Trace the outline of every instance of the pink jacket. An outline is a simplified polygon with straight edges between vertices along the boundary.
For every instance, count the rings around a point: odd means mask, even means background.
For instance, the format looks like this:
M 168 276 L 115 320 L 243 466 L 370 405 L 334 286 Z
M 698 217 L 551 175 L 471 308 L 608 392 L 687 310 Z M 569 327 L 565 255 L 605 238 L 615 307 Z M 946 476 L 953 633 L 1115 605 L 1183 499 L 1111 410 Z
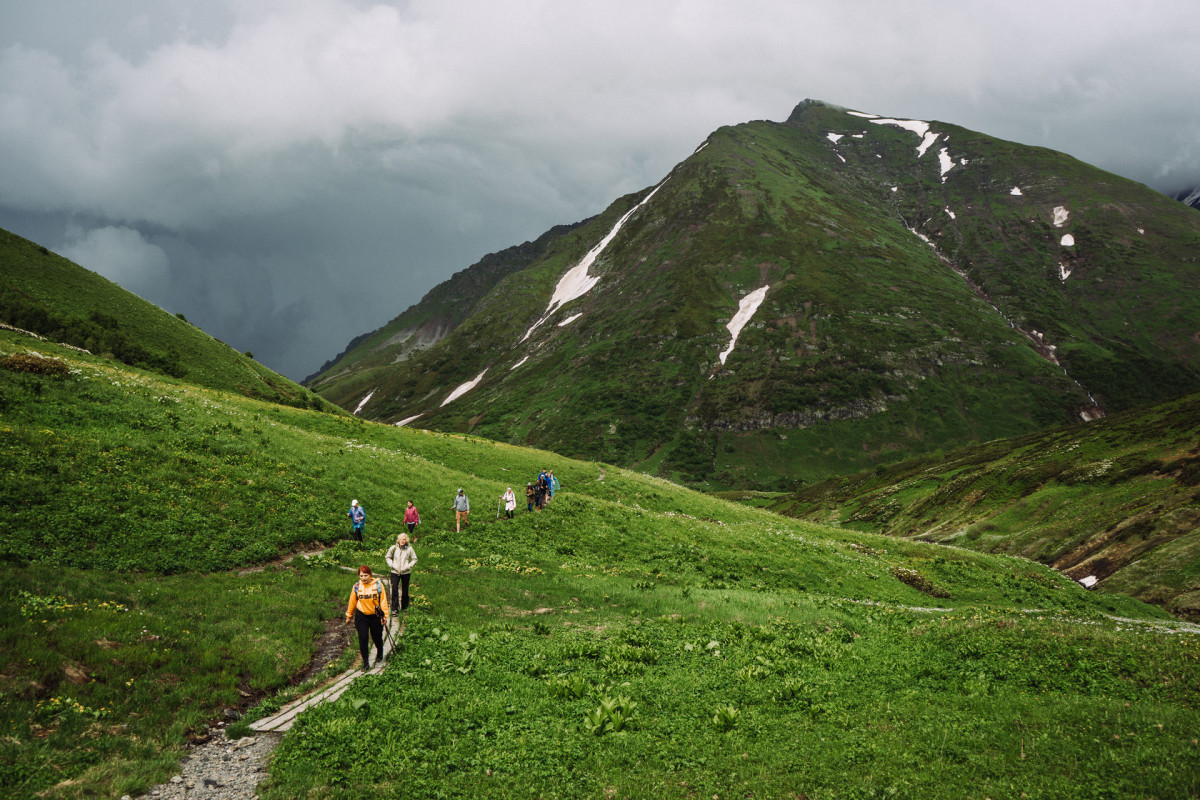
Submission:
M 420 523 L 419 516 L 416 506 L 406 507 L 404 517 L 404 521 L 406 524 L 413 523 Z

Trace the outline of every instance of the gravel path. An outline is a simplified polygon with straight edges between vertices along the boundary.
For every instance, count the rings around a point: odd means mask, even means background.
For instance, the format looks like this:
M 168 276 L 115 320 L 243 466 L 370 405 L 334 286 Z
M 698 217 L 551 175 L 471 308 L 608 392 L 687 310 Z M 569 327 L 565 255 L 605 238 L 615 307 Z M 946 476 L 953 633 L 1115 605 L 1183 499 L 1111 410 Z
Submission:
M 195 747 L 184 761 L 180 773 L 167 782 L 151 788 L 143 797 L 159 800 L 182 800 L 186 798 L 219 798 L 223 800 L 257 800 L 256 788 L 259 782 L 266 778 L 270 756 L 283 736 L 276 734 L 262 734 L 230 741 L 223 728 L 205 744 Z M 121 800 L 132 800 L 127 794 Z
M 167 782 L 153 787 L 140 797 L 156 800 L 181 800 L 185 798 L 210 798 L 224 800 L 257 800 L 256 786 L 267 777 L 271 754 L 282 739 L 283 733 L 266 730 L 232 741 L 226 735 L 225 722 L 219 722 L 212 728 L 210 741 L 190 749 L 178 773 Z M 329 625 L 307 674 L 314 674 L 335 658 L 347 642 L 344 626 L 337 619 Z M 333 683 L 340 689 L 331 693 L 327 687 L 313 691 L 280 710 L 285 711 L 295 705 L 302 707 L 335 699 L 359 676 L 365 674 L 360 668 L 351 668 Z M 393 620 L 392 637 L 399 638 L 405 631 L 405 622 Z M 384 668 L 382 661 L 370 671 L 375 674 Z M 127 794 L 121 800 L 133 800 Z M 282 730 L 290 728 L 290 722 Z

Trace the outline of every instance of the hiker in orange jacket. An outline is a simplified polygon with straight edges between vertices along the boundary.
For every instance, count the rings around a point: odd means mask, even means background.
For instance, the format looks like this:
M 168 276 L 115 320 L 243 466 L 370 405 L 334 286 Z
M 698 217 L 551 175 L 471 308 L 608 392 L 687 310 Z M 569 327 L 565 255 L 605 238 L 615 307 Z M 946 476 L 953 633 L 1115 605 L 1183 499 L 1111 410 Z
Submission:
M 386 590 L 374 576 L 370 567 L 365 565 L 359 567 L 358 575 L 359 579 L 352 588 L 346 614 L 346 625 L 353 621 L 357 630 L 363 670 L 370 669 L 368 632 L 376 647 L 376 664 L 383 658 L 383 626 L 387 624 L 389 613 Z

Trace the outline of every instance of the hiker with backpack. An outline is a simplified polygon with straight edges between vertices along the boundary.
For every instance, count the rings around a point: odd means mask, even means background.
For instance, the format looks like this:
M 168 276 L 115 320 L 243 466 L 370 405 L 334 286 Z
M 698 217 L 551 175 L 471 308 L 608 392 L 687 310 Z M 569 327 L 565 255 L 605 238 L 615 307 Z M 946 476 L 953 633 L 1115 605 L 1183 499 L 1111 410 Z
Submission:
M 465 494 L 463 489 L 459 488 L 451 509 L 455 511 L 456 527 L 456 532 L 461 532 L 461 526 L 465 523 L 469 526 L 467 519 L 470 509 L 469 499 Z
M 397 538 L 396 543 L 387 551 L 386 560 L 390 568 L 391 590 L 391 608 L 405 612 L 410 604 L 409 589 L 412 568 L 417 562 L 417 557 L 407 534 L 401 533 Z M 397 594 L 399 587 L 399 598 Z
M 548 483 L 544 469 L 539 475 L 534 485 L 534 505 L 536 509 L 540 511 L 544 507 L 548 491 Z
M 381 584 L 373 575 L 371 568 L 363 564 L 358 571 L 358 580 L 352 588 L 346 614 L 346 624 L 353 622 L 357 630 L 363 671 L 370 669 L 368 634 L 376 647 L 376 664 L 383 658 L 383 628 L 387 624 L 389 612 L 386 593 Z
M 512 487 L 508 487 L 501 499 L 503 503 L 506 518 L 512 519 L 516 505 L 516 497 Z
M 527 511 L 532 511 L 534 506 L 535 496 L 535 491 L 532 483 L 527 483 L 526 491 L 527 507 Z
M 358 541 L 363 541 L 363 536 L 365 528 L 365 511 L 359 503 L 357 499 L 353 499 L 347 515 L 352 524 L 352 536 Z

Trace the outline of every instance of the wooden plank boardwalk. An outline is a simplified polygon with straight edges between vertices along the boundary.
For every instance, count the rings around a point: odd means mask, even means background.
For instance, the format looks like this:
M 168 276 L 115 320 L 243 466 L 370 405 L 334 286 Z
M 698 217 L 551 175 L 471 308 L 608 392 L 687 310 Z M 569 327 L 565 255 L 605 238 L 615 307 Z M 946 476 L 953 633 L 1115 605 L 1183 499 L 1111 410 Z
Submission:
M 289 730 L 299 714 L 311 707 L 338 699 L 349 687 L 355 679 L 363 675 L 381 673 L 390 654 L 393 641 L 399 640 L 404 634 L 404 623 L 393 616 L 389 623 L 390 636 L 384 636 L 384 659 L 378 659 L 368 672 L 358 668 L 348 670 L 340 675 L 334 682 L 289 703 L 272 716 L 258 720 L 250 724 L 250 729 L 258 733 L 269 732 L 283 732 Z

